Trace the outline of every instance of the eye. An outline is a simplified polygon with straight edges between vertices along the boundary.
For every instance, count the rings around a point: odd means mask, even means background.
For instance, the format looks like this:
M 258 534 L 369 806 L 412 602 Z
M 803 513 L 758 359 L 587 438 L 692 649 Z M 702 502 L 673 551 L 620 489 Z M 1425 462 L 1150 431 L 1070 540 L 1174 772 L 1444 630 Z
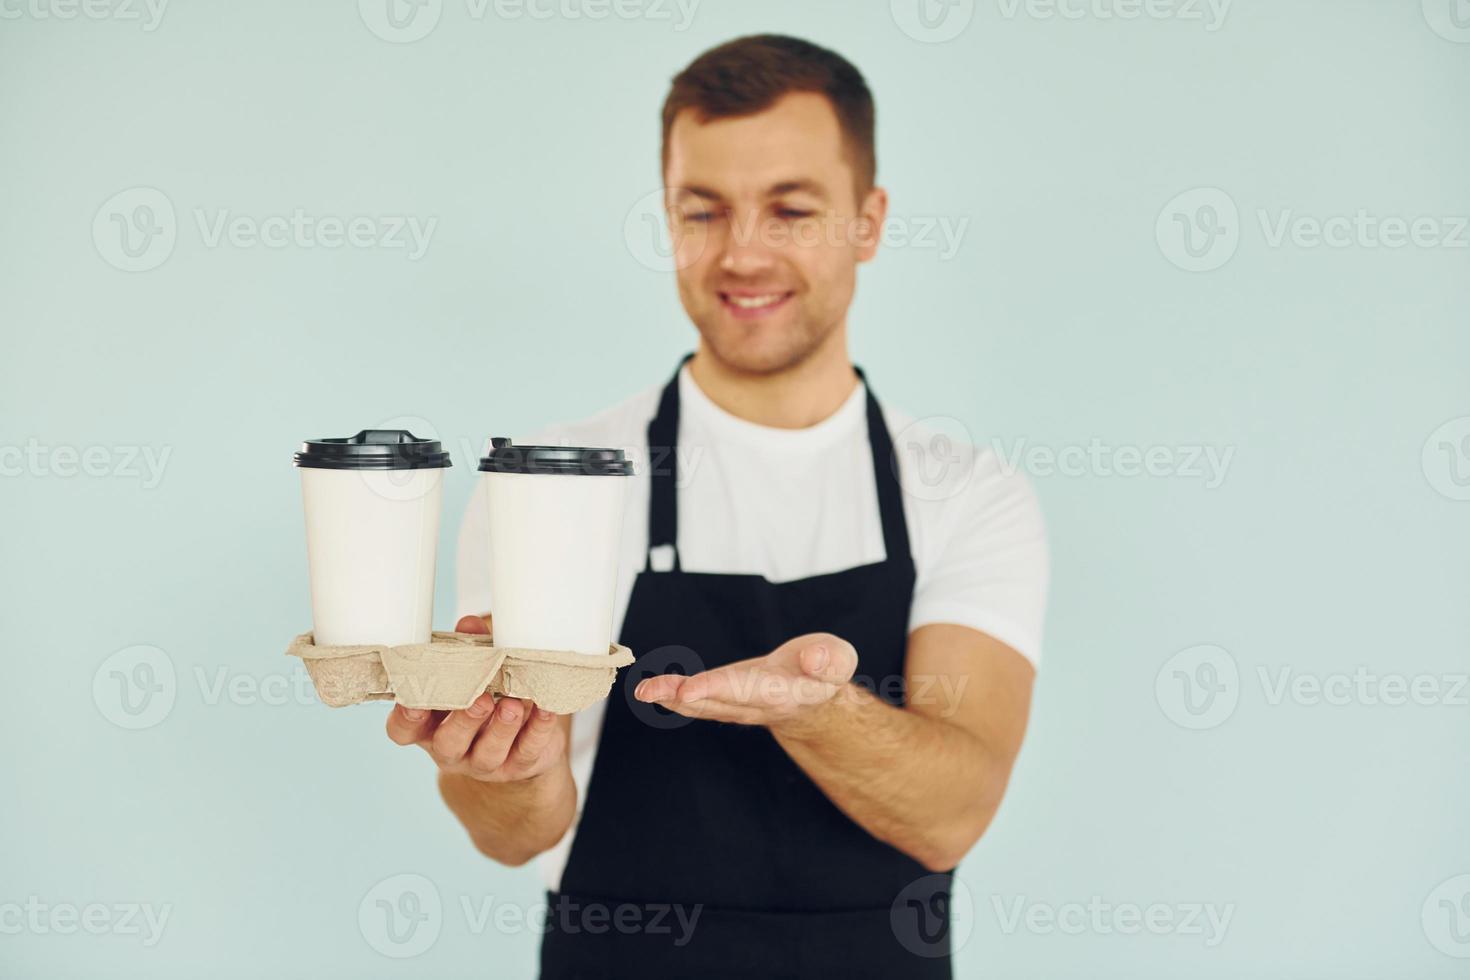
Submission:
M 794 208 L 782 207 L 777 209 L 777 213 L 778 217 L 788 220 L 798 220 L 811 217 L 816 213 L 813 211 Z

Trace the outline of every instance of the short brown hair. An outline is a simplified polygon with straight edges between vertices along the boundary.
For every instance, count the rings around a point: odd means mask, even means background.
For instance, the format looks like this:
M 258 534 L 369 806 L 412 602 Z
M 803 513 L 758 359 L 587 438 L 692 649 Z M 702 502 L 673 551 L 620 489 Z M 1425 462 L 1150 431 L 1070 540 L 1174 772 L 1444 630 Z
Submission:
M 798 92 L 822 93 L 832 104 L 849 150 L 860 195 L 873 187 L 876 178 L 875 107 L 871 93 L 860 71 L 839 54 L 804 40 L 783 35 L 765 34 L 737 38 L 703 53 L 674 78 L 662 112 L 662 166 L 667 171 L 670 133 L 676 116 L 686 109 L 696 110 L 701 121 L 756 114 L 771 107 L 781 96 Z

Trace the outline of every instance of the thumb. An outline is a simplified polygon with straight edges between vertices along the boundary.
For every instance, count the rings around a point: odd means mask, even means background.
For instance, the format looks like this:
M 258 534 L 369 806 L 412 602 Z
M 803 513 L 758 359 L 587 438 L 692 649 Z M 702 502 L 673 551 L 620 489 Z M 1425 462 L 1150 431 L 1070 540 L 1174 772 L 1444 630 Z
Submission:
M 844 684 L 851 680 L 857 667 L 858 657 L 852 645 L 838 637 L 830 635 L 814 636 L 800 652 L 798 658 L 803 674 L 830 684 Z
M 489 635 L 491 631 L 488 616 L 484 618 L 476 616 L 463 616 L 456 625 L 455 632 L 468 634 Z

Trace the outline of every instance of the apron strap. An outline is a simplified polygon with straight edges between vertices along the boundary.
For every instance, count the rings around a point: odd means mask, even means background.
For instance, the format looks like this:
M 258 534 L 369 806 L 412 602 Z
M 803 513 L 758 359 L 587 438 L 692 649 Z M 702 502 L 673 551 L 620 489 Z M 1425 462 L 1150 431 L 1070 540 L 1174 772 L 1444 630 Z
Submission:
M 652 550 L 667 545 L 673 552 L 673 571 L 681 571 L 677 542 L 677 448 L 680 411 L 679 392 L 679 378 L 684 366 L 694 356 L 691 352 L 683 358 L 672 379 L 663 390 L 657 411 L 647 430 L 647 441 L 651 479 L 648 546 L 644 571 L 652 571 Z
M 651 484 L 650 490 L 648 550 L 644 571 L 652 571 L 652 550 L 666 546 L 672 550 L 674 571 L 681 571 L 677 540 L 678 429 L 680 412 L 679 381 L 684 366 L 693 357 L 692 353 L 683 358 L 672 379 L 663 390 L 657 411 L 647 429 Z M 901 488 L 897 473 L 898 462 L 882 412 L 862 369 L 854 367 L 866 393 L 866 421 L 886 557 L 890 561 L 912 562 Z
M 903 509 L 903 495 L 898 473 L 899 464 L 883 414 L 862 369 L 855 366 L 854 369 L 866 388 L 867 428 L 885 548 L 885 556 L 888 561 L 912 562 L 908 531 Z

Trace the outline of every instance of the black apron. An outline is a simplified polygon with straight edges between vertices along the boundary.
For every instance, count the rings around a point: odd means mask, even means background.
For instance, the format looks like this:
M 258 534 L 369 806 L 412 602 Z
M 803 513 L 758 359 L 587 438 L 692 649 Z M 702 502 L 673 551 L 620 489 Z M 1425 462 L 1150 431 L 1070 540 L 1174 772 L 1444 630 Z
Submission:
M 639 656 L 608 699 L 596 760 L 559 892 L 552 894 L 542 949 L 542 980 L 593 978 L 698 980 L 820 977 L 949 979 L 948 874 L 936 875 L 844 816 L 763 728 L 689 719 L 632 697 L 641 679 L 666 672 L 689 674 L 766 654 L 792 637 L 828 631 L 852 642 L 859 655 L 856 680 L 890 703 L 903 705 L 902 682 L 915 573 L 888 431 L 872 391 L 866 393 L 867 422 L 885 549 L 884 561 L 782 584 L 753 575 L 684 572 L 678 559 L 676 489 L 679 377 L 676 372 L 647 431 L 651 477 L 649 547 L 672 549 L 672 571 L 654 571 L 651 559 L 635 581 L 620 640 Z

